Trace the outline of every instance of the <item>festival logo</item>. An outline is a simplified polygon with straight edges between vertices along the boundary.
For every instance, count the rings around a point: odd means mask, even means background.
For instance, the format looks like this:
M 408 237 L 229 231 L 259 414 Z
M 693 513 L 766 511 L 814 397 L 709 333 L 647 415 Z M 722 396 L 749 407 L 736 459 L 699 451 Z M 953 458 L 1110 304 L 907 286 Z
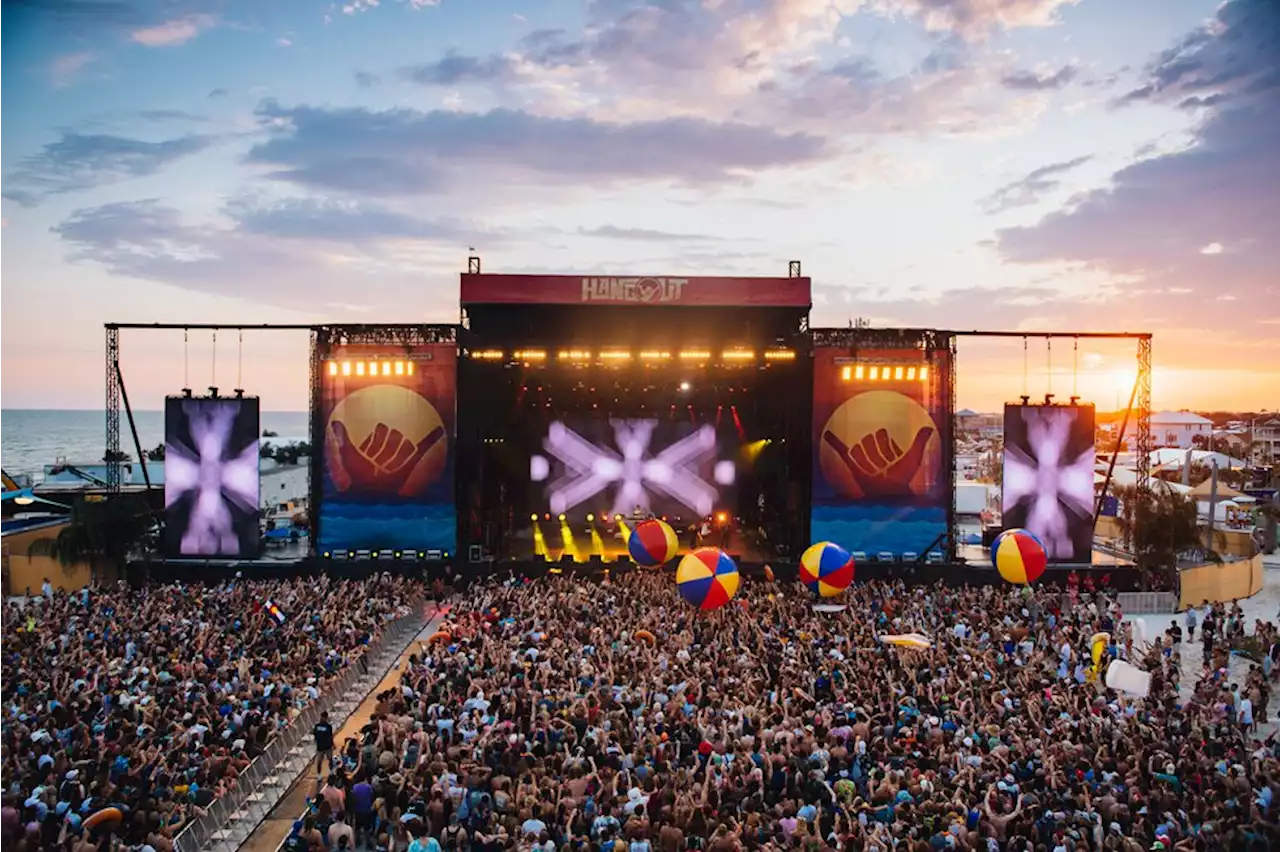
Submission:
M 823 478 L 836 494 L 849 499 L 885 499 L 921 497 L 929 492 L 941 464 L 941 443 L 937 426 L 929 412 L 917 401 L 901 393 L 890 391 L 868 391 L 846 400 L 830 416 L 822 429 L 819 461 Z
M 352 391 L 335 405 L 327 423 L 325 447 L 326 460 L 333 485 L 339 493 L 355 495 L 394 495 L 405 498 L 418 497 L 439 479 L 446 466 L 448 446 L 445 426 L 436 408 L 415 390 L 395 385 L 376 385 Z
M 661 303 L 677 302 L 681 300 L 688 280 L 681 278 L 582 278 L 581 301 L 586 302 Z

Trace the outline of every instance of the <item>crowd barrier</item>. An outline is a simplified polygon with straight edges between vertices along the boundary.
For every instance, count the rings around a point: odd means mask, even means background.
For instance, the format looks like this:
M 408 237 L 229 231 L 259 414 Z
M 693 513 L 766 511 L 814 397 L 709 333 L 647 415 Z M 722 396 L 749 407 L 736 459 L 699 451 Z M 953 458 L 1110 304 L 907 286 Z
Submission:
M 307 743 L 322 712 L 330 711 L 335 731 L 340 729 L 348 716 L 356 709 L 427 623 L 426 616 L 418 606 L 415 612 L 384 625 L 381 635 L 367 650 L 365 654 L 282 729 L 267 747 L 238 777 L 235 788 L 213 802 L 203 815 L 193 820 L 174 838 L 174 852 L 202 852 L 213 849 L 229 852 L 238 848 L 276 805 L 302 769 L 315 758 Z M 367 688 L 358 688 L 362 680 L 368 684 Z
M 1117 594 L 1117 601 L 1123 613 L 1132 615 L 1171 614 L 1178 610 L 1178 596 L 1171 592 L 1149 592 L 1125 592 Z

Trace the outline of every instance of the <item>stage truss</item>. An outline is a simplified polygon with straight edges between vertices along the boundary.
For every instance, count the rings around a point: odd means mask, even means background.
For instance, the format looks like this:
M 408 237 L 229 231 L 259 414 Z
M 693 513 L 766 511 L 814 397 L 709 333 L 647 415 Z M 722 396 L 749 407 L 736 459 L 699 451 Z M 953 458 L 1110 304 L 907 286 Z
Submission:
M 322 363 L 326 354 L 339 345 L 357 344 L 410 347 L 436 343 L 459 343 L 459 324 L 242 324 L 106 323 L 105 329 L 105 437 L 106 491 L 117 494 L 122 487 L 121 412 L 122 405 L 129 419 L 134 449 L 146 477 L 145 460 L 132 417 L 120 361 L 122 331 L 221 331 L 252 332 L 307 331 L 311 336 L 309 367 L 310 381 L 309 434 L 314 452 L 323 444 L 323 424 L 317 414 L 321 399 Z M 806 321 L 794 346 L 799 357 L 811 357 L 813 347 L 848 348 L 854 355 L 859 348 L 922 350 L 927 353 L 946 353 L 951 360 L 944 380 L 934 372 L 930 383 L 946 381 L 946 387 L 931 386 L 931 394 L 946 401 L 952 422 L 944 469 L 950 473 L 947 554 L 954 559 L 956 544 L 956 456 L 955 437 L 957 342 L 958 337 L 977 337 L 1039 339 L 1128 339 L 1137 341 L 1137 371 L 1132 412 L 1136 416 L 1135 443 L 1137 487 L 1150 488 L 1152 334 L 1119 332 L 1051 332 L 956 330 L 858 327 L 808 330 Z M 308 466 L 312 549 L 316 540 L 321 486 L 314 461 Z M 468 258 L 469 271 L 480 272 L 479 258 Z M 790 262 L 789 275 L 800 276 L 800 262 Z M 460 485 L 455 505 L 464 506 Z

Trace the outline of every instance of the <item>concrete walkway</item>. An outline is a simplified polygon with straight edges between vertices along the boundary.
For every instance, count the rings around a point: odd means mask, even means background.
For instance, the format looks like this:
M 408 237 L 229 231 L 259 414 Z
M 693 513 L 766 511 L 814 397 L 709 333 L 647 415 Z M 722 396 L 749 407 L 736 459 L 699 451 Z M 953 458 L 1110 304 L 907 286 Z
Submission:
M 276 852 L 289 834 L 293 824 L 307 808 L 308 799 L 318 792 L 320 783 L 315 774 L 313 761 L 297 778 L 286 794 L 240 848 L 244 852 Z M 409 655 L 420 652 L 420 642 L 435 632 L 447 613 L 446 607 L 434 615 L 423 630 L 399 658 L 396 663 L 335 735 L 335 744 L 339 746 L 350 736 L 358 736 L 362 728 L 369 722 L 376 707 L 376 695 L 398 685 L 401 675 L 407 668 Z

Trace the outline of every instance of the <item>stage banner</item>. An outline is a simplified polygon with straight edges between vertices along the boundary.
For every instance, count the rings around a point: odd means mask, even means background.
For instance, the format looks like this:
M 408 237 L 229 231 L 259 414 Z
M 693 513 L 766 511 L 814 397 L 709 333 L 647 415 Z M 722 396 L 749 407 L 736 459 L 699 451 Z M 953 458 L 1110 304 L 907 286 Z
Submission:
M 258 398 L 203 398 L 171 397 L 165 401 L 165 453 L 164 466 L 165 520 L 164 551 L 169 558 L 255 558 L 260 546 L 259 507 L 259 440 L 260 408 Z
M 511 275 L 462 273 L 460 289 L 462 304 L 562 304 L 637 306 L 809 307 L 811 302 L 811 283 L 808 277 L 653 277 L 643 276 L 621 277 L 591 277 L 560 275 Z
M 1096 470 L 1095 435 L 1096 411 L 1093 405 L 1006 405 L 1004 417 L 1004 445 L 1002 499 L 1002 526 L 1006 528 L 1024 528 L 1036 535 L 1044 545 L 1050 562 L 1091 563 Z
M 322 362 L 321 416 L 324 423 L 324 445 L 321 458 L 322 498 L 319 513 L 319 550 L 324 551 L 403 550 L 455 552 L 457 535 L 453 464 L 457 356 L 455 344 L 436 344 L 410 347 L 355 345 L 336 348 Z
M 854 359 L 847 348 L 817 348 L 814 353 L 813 487 L 811 519 L 811 541 L 830 541 L 867 556 L 917 554 L 944 549 L 939 538 L 947 532 L 950 481 L 944 465 L 944 448 L 951 437 L 946 387 L 949 358 L 945 353 L 926 354 L 915 350 L 860 350 Z

